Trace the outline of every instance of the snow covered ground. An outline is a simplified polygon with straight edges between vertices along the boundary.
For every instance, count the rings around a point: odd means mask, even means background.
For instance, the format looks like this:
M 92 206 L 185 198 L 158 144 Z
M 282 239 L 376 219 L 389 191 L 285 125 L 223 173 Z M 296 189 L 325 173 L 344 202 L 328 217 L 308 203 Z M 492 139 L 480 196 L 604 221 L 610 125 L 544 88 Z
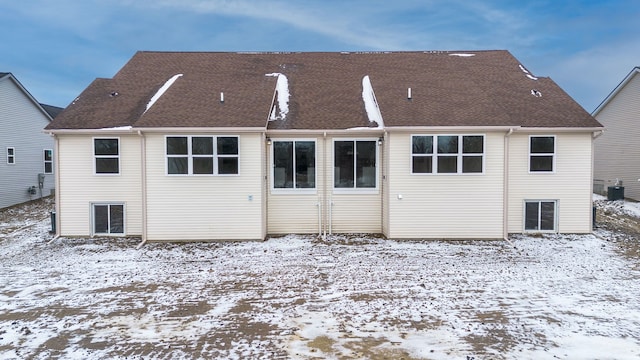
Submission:
M 207 359 L 214 358 L 249 359 L 638 359 L 640 355 L 640 264 L 637 233 L 600 226 L 595 235 L 514 236 L 510 241 L 395 241 L 366 236 L 334 236 L 323 241 L 312 236 L 288 236 L 261 242 L 170 244 L 148 244 L 136 251 L 137 239 L 58 239 L 50 243 L 49 203 L 18 215 L 0 212 L 0 359 L 97 359 L 112 358 Z M 637 204 L 596 200 L 608 217 L 640 217 Z

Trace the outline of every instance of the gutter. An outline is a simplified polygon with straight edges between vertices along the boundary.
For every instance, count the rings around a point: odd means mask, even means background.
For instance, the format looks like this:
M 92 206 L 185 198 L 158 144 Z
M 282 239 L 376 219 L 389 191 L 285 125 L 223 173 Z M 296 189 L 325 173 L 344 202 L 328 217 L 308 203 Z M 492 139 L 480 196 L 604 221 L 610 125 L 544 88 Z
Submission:
M 198 132 L 211 133 L 226 133 L 231 134 L 246 133 L 265 132 L 265 127 L 155 127 L 151 128 L 121 127 L 115 127 L 113 128 L 83 129 L 59 129 L 47 130 L 46 132 L 50 134 L 94 134 L 98 133 L 111 134 L 135 134 L 140 132 L 151 133 L 190 134 Z
M 147 242 L 147 201 L 146 166 L 146 138 L 142 132 L 139 129 L 137 133 L 141 139 L 141 185 L 142 217 L 142 241 L 137 245 L 137 249 L 142 248 Z

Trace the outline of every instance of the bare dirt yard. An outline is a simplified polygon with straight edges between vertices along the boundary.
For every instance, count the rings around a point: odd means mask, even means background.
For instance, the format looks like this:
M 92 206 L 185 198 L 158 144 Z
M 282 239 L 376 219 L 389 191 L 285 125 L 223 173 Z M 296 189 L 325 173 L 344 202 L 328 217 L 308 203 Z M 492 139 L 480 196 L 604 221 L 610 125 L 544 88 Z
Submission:
M 54 206 L 51 198 L 0 211 L 0 359 L 475 359 L 640 359 L 640 230 L 640 205 L 623 201 L 609 202 L 596 196 L 598 227 L 593 235 L 513 236 L 510 241 L 399 241 L 359 235 L 332 236 L 325 239 L 292 235 L 260 242 L 162 244 L 154 242 L 136 250 L 139 239 L 117 238 L 57 239 L 51 243 L 49 212 Z

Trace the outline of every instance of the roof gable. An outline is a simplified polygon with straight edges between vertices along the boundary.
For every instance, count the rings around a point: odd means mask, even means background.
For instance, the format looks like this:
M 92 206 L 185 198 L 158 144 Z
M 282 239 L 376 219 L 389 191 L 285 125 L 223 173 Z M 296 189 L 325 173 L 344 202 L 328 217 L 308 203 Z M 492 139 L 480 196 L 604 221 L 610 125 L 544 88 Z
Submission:
M 11 73 L 0 72 L 0 81 L 12 81 L 19 89 L 39 111 L 43 113 L 48 121 L 50 121 L 63 109 L 56 107 L 42 104 L 36 101 L 36 100 L 31 94 L 20 82 L 15 76 Z
M 609 104 L 609 103 L 632 79 L 640 73 L 640 67 L 634 67 L 631 71 L 614 89 L 598 106 L 592 113 L 593 117 L 597 116 L 600 111 Z
M 50 125 L 49 129 L 88 129 L 130 126 L 142 128 L 163 127 L 197 127 L 201 128 L 260 127 L 272 129 L 319 130 L 385 126 L 513 126 L 536 127 L 601 127 L 594 119 L 550 79 L 533 77 L 508 51 L 480 51 L 471 53 L 435 52 L 331 53 L 315 52 L 289 53 L 227 53 L 139 52 L 111 79 L 97 79 Z M 283 80 L 286 80 L 286 102 L 284 96 Z M 153 106 L 146 108 L 155 94 Z M 163 89 L 169 79 L 174 79 L 167 88 Z

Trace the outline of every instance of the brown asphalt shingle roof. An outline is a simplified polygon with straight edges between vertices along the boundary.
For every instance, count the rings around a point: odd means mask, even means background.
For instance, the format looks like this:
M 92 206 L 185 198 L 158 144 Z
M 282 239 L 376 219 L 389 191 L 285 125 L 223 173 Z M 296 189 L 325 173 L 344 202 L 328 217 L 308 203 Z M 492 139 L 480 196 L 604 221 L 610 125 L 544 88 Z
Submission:
M 532 79 L 522 70 L 518 61 L 508 51 L 475 51 L 473 56 L 460 56 L 452 52 L 327 53 L 321 52 L 286 53 L 162 52 L 139 52 L 111 79 L 97 79 L 49 125 L 47 129 L 91 129 L 126 126 L 141 127 L 266 127 L 273 129 L 341 129 L 377 126 L 369 121 L 362 97 L 362 78 L 369 75 L 386 127 L 407 126 L 512 126 L 535 127 L 601 127 L 599 123 L 549 78 Z M 279 72 L 287 76 L 290 94 L 289 111 L 284 120 L 267 121 L 275 99 L 276 77 L 264 75 Z M 145 112 L 149 100 L 167 80 L 178 74 L 182 74 L 149 110 Z M 407 88 L 412 88 L 412 100 L 407 99 Z M 538 91 L 542 96 L 532 96 L 532 90 Z M 224 103 L 220 101 L 220 92 L 224 92 Z

